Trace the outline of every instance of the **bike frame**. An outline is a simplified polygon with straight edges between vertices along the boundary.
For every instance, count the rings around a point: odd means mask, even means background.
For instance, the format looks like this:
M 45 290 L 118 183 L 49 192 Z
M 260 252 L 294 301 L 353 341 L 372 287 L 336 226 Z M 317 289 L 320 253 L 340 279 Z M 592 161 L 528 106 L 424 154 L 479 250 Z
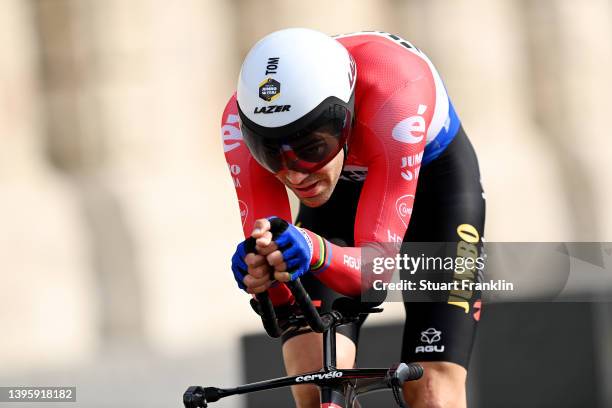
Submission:
M 318 386 L 321 392 L 321 408 L 342 408 L 353 407 L 357 397 L 366 393 L 390 388 L 392 381 L 397 370 L 396 366 L 388 368 L 336 369 L 336 361 L 335 326 L 331 326 L 328 330 L 323 333 L 323 348 L 324 366 L 321 371 L 311 372 L 293 376 L 289 376 L 252 383 L 232 388 L 223 389 L 211 387 L 190 387 L 184 397 L 185 407 L 190 408 L 197 408 L 206 407 L 206 403 L 214 402 L 229 396 L 245 394 L 258 391 L 267 390 L 302 384 L 312 384 Z M 187 405 L 198 400 L 204 404 L 198 405 Z
M 186 408 L 206 408 L 208 404 L 229 396 L 302 384 L 314 384 L 321 390 L 321 408 L 354 408 L 357 397 L 366 393 L 389 388 L 393 390 L 396 401 L 400 407 L 404 406 L 401 400 L 401 385 L 404 381 L 415 380 L 421 377 L 423 373 L 422 367 L 416 363 L 408 365 L 403 363 L 387 368 L 336 369 L 336 327 L 354 319 L 362 314 L 379 313 L 383 309 L 373 308 L 346 316 L 336 310 L 320 316 L 299 280 L 287 283 L 303 314 L 302 319 L 306 321 L 312 330 L 323 334 L 323 367 L 320 371 L 262 381 L 231 388 L 223 388 L 195 386 L 189 387 L 182 397 Z M 257 308 L 267 333 L 272 337 L 280 337 L 283 332 L 281 328 L 274 309 L 266 291 L 265 292 L 257 295 Z

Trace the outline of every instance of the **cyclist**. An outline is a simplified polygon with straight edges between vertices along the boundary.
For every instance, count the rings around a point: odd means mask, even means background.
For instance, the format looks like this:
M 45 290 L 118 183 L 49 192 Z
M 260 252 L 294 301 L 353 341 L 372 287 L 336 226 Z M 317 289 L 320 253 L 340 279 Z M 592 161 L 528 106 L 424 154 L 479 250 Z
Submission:
M 283 282 L 299 277 L 321 311 L 329 310 L 336 299 L 343 296 L 358 297 L 362 291 L 361 248 L 372 243 L 431 242 L 452 242 L 451 252 L 470 244 L 480 252 L 484 225 L 485 206 L 476 155 L 462 127 L 436 69 L 420 50 L 397 36 L 381 32 L 361 32 L 332 38 L 313 30 L 295 28 L 273 32 L 253 46 L 242 65 L 236 93 L 231 97 L 222 116 L 222 133 L 226 159 L 235 184 L 245 237 L 257 239 L 257 253 L 246 254 L 245 241 L 239 244 L 231 262 L 237 284 L 251 295 L 267 290 L 276 307 L 292 303 L 291 294 Z M 426 371 L 423 379 L 404 384 L 404 396 L 411 407 L 466 407 L 465 380 L 476 326 L 480 316 L 480 294 L 476 291 L 447 291 L 434 302 L 405 302 L 406 320 L 403 336 L 402 362 L 421 362 Z M 321 336 L 307 329 L 282 337 L 285 367 L 289 375 L 321 369 L 322 351 Z M 338 367 L 353 368 L 360 323 L 339 327 L 337 338 Z M 315 387 L 301 385 L 291 389 L 298 407 L 319 407 L 319 396 Z M 286 186 L 301 201 L 296 223 L 292 224 Z M 271 224 L 287 227 L 282 234 L 272 240 Z M 479 273 L 473 273 L 471 279 L 480 279 Z M 453 280 L 452 272 L 444 279 Z

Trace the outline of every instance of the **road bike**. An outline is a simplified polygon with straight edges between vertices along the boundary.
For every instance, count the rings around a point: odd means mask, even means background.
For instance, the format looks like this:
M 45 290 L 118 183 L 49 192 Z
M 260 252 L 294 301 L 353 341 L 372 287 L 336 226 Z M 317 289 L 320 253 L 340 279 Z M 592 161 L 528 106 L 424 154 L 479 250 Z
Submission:
M 315 384 L 320 390 L 321 408 L 359 408 L 358 397 L 367 393 L 391 388 L 396 404 L 402 408 L 406 408 L 402 395 L 402 384 L 406 381 L 417 380 L 423 376 L 423 368 L 417 363 L 400 363 L 387 368 L 364 368 L 340 369 L 336 367 L 336 328 L 341 325 L 358 321 L 361 317 L 373 313 L 381 313 L 383 309 L 346 298 L 334 303 L 331 312 L 319 314 L 299 279 L 286 283 L 294 296 L 296 306 L 287 314 L 278 318 L 267 292 L 259 293 L 250 303 L 260 316 L 264 327 L 270 337 L 277 338 L 289 331 L 302 329 L 307 325 L 315 332 L 323 334 L 323 368 L 319 371 L 261 381 L 232 388 L 190 386 L 183 395 L 184 408 L 207 408 L 209 404 L 230 396 L 302 384 Z

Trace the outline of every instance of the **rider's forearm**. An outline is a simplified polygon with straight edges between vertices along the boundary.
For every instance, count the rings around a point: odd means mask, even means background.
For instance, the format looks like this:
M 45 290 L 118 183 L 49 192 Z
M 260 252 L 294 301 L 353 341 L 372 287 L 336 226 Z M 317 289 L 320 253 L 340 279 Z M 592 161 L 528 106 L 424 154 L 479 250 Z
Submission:
M 361 248 L 357 247 L 342 247 L 331 243 L 322 237 L 310 231 L 304 229 L 309 236 L 313 244 L 313 253 L 310 271 L 314 275 L 326 285 L 335 291 L 343 294 L 347 296 L 358 296 L 361 292 L 362 284 L 361 267 Z

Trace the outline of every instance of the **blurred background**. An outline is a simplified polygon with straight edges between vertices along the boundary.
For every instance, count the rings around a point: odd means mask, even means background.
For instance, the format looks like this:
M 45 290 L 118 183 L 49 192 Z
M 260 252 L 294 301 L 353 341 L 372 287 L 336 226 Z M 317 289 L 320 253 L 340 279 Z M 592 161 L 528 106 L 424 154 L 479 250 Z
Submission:
M 231 255 L 241 236 L 239 209 L 223 155 L 220 126 L 222 111 L 234 88 L 243 56 L 261 36 L 283 27 L 304 26 L 332 34 L 374 29 L 399 34 L 424 51 L 437 66 L 467 132 L 478 152 L 487 198 L 487 241 L 612 241 L 612 139 L 609 128 L 612 115 L 612 0 L 344 0 L 328 1 L 184 0 L 173 2 L 158 0 L 1 0 L 0 5 L 0 363 L 0 386 L 33 385 L 77 385 L 78 407 L 180 406 L 182 393 L 189 384 L 234 385 L 244 380 L 241 335 L 261 332 L 260 323 L 248 306 L 248 296 L 237 290 L 229 268 Z M 403 316 L 402 304 L 389 304 L 384 315 L 370 320 L 370 325 L 398 323 Z M 242 407 L 243 400 L 237 397 L 217 404 L 222 407 Z

